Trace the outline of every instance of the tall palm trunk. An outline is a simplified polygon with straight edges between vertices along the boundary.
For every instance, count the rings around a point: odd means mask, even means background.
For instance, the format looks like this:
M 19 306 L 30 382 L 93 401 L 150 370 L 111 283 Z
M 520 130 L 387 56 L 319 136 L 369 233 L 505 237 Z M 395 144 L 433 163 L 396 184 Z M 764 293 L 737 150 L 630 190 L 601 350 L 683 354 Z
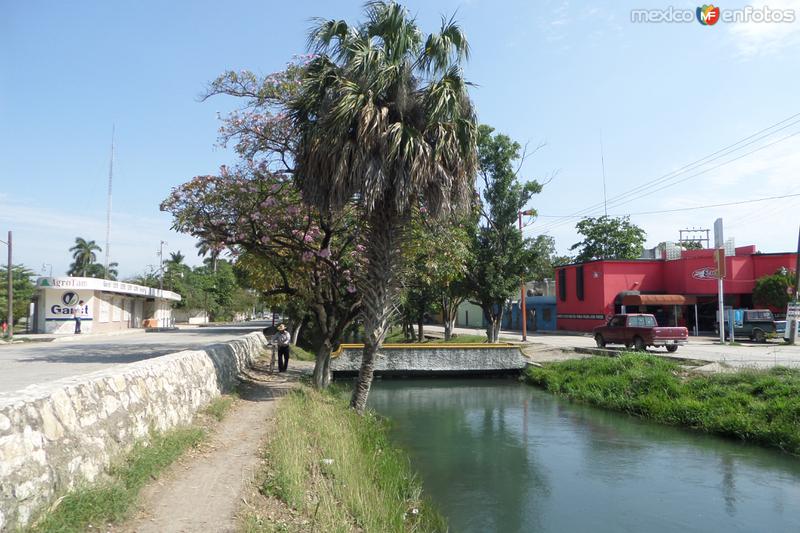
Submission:
M 394 272 L 400 256 L 399 251 L 403 222 L 391 205 L 386 205 L 384 209 L 374 209 L 369 217 L 367 235 L 370 245 L 367 249 L 367 264 L 361 286 L 362 319 L 365 333 L 364 346 L 360 370 L 351 400 L 351 407 L 360 413 L 364 411 L 373 377 L 375 357 L 384 340 L 393 309 L 397 288 Z

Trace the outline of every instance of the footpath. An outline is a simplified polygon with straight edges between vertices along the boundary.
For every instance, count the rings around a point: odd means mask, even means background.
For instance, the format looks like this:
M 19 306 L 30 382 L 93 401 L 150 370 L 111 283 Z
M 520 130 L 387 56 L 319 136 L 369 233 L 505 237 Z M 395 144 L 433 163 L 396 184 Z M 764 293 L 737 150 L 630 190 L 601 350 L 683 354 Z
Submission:
M 270 374 L 258 365 L 249 371 L 238 391 L 239 398 L 200 448 L 185 455 L 141 492 L 137 511 L 128 522 L 111 527 L 109 531 L 123 533 L 195 532 L 200 531 L 233 532 L 238 530 L 238 515 L 257 475 L 262 458 L 263 446 L 269 434 L 278 400 L 298 383 L 302 376 L 311 372 L 314 363 L 291 360 L 289 372 Z

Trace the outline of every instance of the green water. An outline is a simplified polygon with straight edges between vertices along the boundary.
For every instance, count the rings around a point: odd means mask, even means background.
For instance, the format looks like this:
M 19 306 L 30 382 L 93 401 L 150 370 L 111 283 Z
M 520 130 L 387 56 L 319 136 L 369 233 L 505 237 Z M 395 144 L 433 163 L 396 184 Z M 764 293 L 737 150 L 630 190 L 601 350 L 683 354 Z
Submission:
M 374 382 L 369 405 L 392 420 L 395 441 L 408 450 L 428 494 L 448 518 L 452 532 L 800 532 L 800 459 L 753 446 L 638 420 L 628 416 L 573 404 L 512 380 L 394 380 Z

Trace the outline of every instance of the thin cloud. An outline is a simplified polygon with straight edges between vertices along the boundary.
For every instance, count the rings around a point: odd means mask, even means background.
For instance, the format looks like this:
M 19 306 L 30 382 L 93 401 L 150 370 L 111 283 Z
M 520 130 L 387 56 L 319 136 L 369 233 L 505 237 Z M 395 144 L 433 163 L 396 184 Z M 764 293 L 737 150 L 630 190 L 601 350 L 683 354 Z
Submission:
M 734 40 L 740 56 L 744 59 L 749 59 L 761 56 L 772 55 L 780 52 L 784 49 L 800 45 L 800 0 L 758 0 L 750 4 L 754 9 L 787 10 L 793 10 L 795 15 L 795 21 L 790 23 L 758 23 L 754 22 L 744 23 L 731 23 L 729 31 L 730 37 Z

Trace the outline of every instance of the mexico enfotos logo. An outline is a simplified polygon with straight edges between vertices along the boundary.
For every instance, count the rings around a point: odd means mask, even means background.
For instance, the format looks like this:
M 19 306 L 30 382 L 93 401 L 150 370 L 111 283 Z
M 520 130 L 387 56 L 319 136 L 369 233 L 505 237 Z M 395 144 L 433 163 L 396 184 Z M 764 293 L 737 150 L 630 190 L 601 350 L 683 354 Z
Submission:
M 718 22 L 729 23 L 793 23 L 796 19 L 795 9 L 773 9 L 768 6 L 759 7 L 747 6 L 735 9 L 723 9 L 712 4 L 699 5 L 695 10 L 670 6 L 663 9 L 637 9 L 631 10 L 631 23 L 690 23 L 697 22 L 704 26 L 715 26 Z

